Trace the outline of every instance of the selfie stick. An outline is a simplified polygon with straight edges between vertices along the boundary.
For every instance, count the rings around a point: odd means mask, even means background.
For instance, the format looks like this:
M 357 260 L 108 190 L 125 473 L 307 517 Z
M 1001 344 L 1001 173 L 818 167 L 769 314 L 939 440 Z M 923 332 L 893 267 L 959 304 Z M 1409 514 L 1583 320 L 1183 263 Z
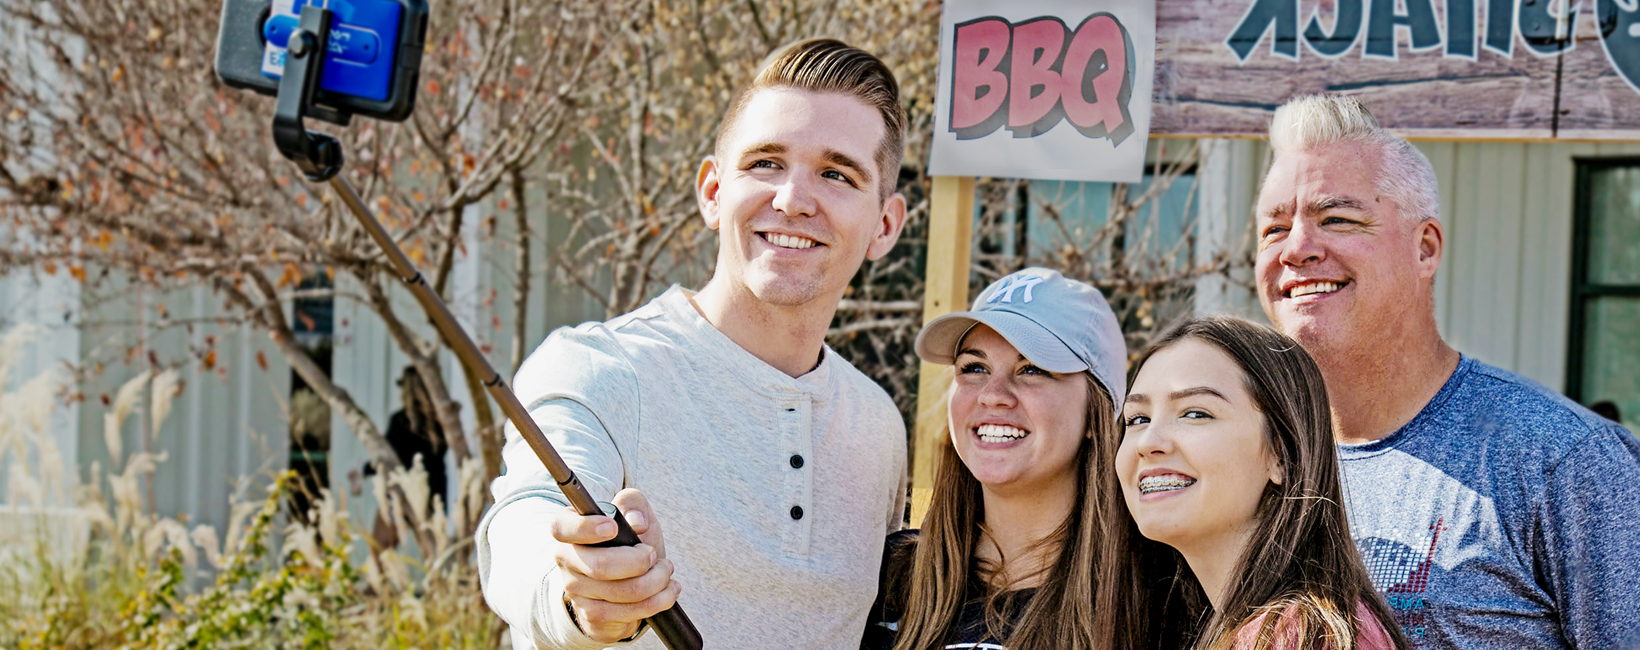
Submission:
M 619 532 L 615 539 L 594 546 L 634 546 L 641 541 L 617 508 L 602 509 L 555 450 L 526 409 L 381 224 L 368 211 L 352 185 L 338 173 L 343 159 L 340 143 L 333 136 L 304 129 L 303 116 L 310 109 L 319 81 L 324 45 L 328 42 L 333 13 L 326 7 L 311 5 L 302 7 L 299 28 L 290 36 L 284 72 L 279 84 L 273 128 L 276 145 L 282 154 L 296 163 L 311 182 L 327 182 L 387 256 L 392 267 L 427 313 L 462 363 L 485 380 L 483 384 L 555 480 L 572 507 L 583 516 L 607 515 L 616 522 Z M 699 650 L 702 646 L 701 636 L 678 604 L 646 620 L 670 650 Z

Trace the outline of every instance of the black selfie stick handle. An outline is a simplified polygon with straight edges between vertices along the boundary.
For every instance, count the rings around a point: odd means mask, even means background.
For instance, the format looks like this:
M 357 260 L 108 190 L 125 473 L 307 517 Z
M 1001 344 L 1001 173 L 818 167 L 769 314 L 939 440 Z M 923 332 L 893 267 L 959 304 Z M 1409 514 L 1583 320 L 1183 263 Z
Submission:
M 391 236 L 371 214 L 351 184 L 339 174 L 343 156 L 338 142 L 329 135 L 307 131 L 301 121 L 319 81 L 324 48 L 315 45 L 327 43 L 332 13 L 326 8 L 308 4 L 302 8 L 299 28 L 291 37 L 292 47 L 288 48 L 285 73 L 281 80 L 274 123 L 275 141 L 282 154 L 296 162 L 310 181 L 328 183 L 387 257 L 390 265 L 422 307 L 453 352 L 477 376 L 485 379 L 485 387 L 555 480 L 573 509 L 584 517 L 605 514 L 568 465 L 561 458 L 527 410 Z M 701 636 L 678 603 L 646 620 L 669 650 L 701 650 Z M 620 529 L 616 538 L 605 545 L 635 546 L 640 540 L 617 509 L 612 516 Z
M 683 612 L 680 605 L 676 604 L 672 608 L 646 620 L 668 647 L 677 650 L 682 647 L 698 649 L 702 646 L 699 633 Z M 619 527 L 616 537 L 606 542 L 591 545 L 597 547 L 636 546 L 640 541 L 639 537 L 632 529 L 621 511 L 611 504 L 605 504 L 602 514 L 611 517 Z M 673 638 L 689 645 L 679 646 L 673 644 Z

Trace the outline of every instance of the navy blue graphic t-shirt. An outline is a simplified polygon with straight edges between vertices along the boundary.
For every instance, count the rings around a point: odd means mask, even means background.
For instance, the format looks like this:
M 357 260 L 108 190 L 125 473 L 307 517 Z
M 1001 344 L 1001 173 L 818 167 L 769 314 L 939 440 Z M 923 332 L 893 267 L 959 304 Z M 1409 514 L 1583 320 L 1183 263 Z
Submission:
M 1411 422 L 1385 439 L 1339 448 L 1349 520 L 1366 567 L 1416 648 L 1640 648 L 1640 444 L 1629 432 L 1536 383 L 1466 356 L 1440 391 Z
M 890 593 L 901 591 L 910 572 L 918 531 L 903 530 L 889 535 L 886 542 L 878 598 L 871 611 L 861 646 L 862 650 L 890 650 L 897 638 L 904 593 Z M 964 604 L 943 648 L 947 650 L 1006 650 L 997 637 L 1005 637 L 1009 630 L 999 630 L 993 635 L 985 623 L 986 587 L 981 580 L 975 577 L 969 581 Z M 1017 621 L 1036 590 L 1020 589 L 1003 595 L 1002 605 L 1009 621 Z

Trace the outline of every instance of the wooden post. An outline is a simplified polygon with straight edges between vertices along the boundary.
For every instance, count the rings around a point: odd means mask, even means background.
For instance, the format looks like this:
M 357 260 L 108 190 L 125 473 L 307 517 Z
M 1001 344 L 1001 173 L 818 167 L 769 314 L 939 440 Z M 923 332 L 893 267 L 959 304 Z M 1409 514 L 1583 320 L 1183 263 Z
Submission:
M 971 177 L 935 176 L 932 181 L 925 282 L 924 325 L 942 315 L 967 308 L 974 204 L 975 179 Z M 941 409 L 934 409 L 949 385 L 949 377 L 944 366 L 923 362 L 920 367 L 918 400 L 913 451 L 911 524 L 919 527 L 927 511 L 933 488 L 934 462 L 946 413 Z

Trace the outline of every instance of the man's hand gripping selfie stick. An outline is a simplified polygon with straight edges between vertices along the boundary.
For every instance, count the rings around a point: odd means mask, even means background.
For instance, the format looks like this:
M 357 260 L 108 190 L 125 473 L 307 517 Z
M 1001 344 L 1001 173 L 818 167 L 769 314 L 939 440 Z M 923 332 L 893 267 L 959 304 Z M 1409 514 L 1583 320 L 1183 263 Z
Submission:
M 333 13 L 328 8 L 310 5 L 302 7 L 299 28 L 290 38 L 284 73 L 280 81 L 273 127 L 276 144 L 283 155 L 295 162 L 311 182 L 327 182 L 387 256 L 393 267 L 462 362 L 486 380 L 484 385 L 558 484 L 573 509 L 584 516 L 609 515 L 618 526 L 618 536 L 598 546 L 633 546 L 641 541 L 617 508 L 602 509 L 551 445 L 526 409 L 380 223 L 369 213 L 352 185 L 338 173 L 343 160 L 339 141 L 326 134 L 306 131 L 302 121 L 318 87 L 324 49 L 319 44 L 328 43 Z M 703 640 L 679 604 L 646 620 L 670 650 L 700 650 Z

